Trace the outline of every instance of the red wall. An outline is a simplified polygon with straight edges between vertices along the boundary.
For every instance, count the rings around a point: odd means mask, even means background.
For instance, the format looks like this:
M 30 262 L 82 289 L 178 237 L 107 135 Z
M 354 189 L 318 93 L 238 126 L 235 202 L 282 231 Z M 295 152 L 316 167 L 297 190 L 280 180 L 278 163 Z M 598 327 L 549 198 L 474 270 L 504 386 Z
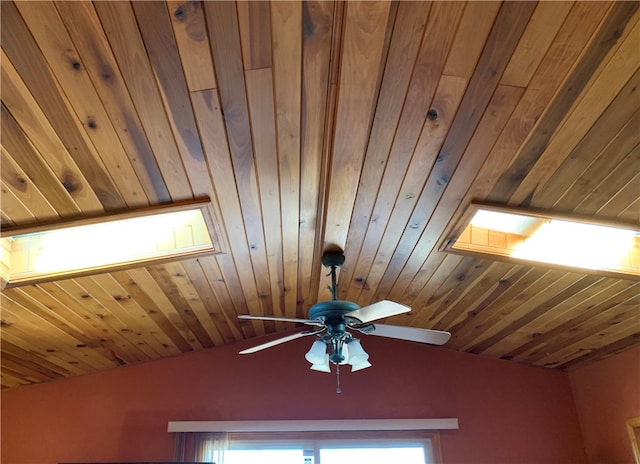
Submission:
M 633 463 L 634 459 L 625 423 L 629 418 L 640 417 L 640 346 L 607 359 L 570 372 L 569 376 L 576 404 L 589 463 Z
M 510 463 L 585 463 L 585 456 L 568 378 L 565 373 L 520 365 L 413 343 L 368 336 L 362 344 L 371 356 L 372 368 L 355 373 L 344 372 L 342 376 L 342 394 L 335 394 L 335 376 L 311 371 L 303 356 L 310 345 L 309 339 L 302 339 L 251 355 L 239 356 L 236 351 L 247 347 L 250 343 L 212 349 L 164 360 L 2 392 L 2 463 L 7 464 L 77 461 L 167 460 L 172 458 L 173 438 L 166 431 L 168 420 L 348 419 L 458 417 L 461 429 L 441 433 L 445 463 Z

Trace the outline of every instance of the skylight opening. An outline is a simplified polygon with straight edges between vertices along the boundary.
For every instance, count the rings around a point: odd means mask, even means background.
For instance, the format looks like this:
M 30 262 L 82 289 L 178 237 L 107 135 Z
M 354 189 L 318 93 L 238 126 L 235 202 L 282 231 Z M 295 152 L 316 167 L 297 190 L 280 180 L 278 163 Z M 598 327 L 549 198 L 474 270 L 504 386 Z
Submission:
M 584 219 L 565 216 L 559 217 L 553 215 L 501 207 L 474 205 L 471 218 L 459 234 L 444 247 L 446 251 L 487 255 L 491 257 L 546 264 L 566 268 L 584 269 L 600 273 L 613 274 L 623 277 L 640 277 L 640 230 L 632 225 L 619 223 L 590 222 Z
M 3 282 L 11 286 L 21 285 L 93 272 L 101 272 L 208 253 L 220 252 L 219 239 L 209 202 L 199 201 L 89 220 L 75 221 L 57 225 L 50 229 L 39 227 L 21 230 L 3 231 L 1 250 L 3 254 L 0 264 Z

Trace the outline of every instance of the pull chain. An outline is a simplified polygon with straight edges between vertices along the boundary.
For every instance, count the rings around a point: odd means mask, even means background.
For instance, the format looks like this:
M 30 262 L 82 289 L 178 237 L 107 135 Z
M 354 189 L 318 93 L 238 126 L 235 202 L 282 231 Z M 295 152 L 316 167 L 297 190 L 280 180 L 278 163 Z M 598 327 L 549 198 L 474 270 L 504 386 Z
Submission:
M 337 385 L 336 392 L 337 394 L 341 393 L 342 391 L 340 387 L 340 367 L 338 363 L 336 366 Z

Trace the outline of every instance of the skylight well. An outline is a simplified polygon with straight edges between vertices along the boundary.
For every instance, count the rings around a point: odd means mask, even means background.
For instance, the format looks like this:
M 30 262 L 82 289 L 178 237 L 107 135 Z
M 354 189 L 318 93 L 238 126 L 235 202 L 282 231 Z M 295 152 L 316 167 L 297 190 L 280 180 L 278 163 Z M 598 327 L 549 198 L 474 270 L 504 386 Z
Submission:
M 40 226 L 27 229 L 2 231 L 0 254 L 0 275 L 4 286 L 24 285 L 64 277 L 68 277 L 95 272 L 101 272 L 208 253 L 220 252 L 219 237 L 209 202 L 206 200 L 162 207 L 110 216 L 69 222 L 48 227 Z
M 487 255 L 494 258 L 534 262 L 567 268 L 582 269 L 600 273 L 616 275 L 620 277 L 635 278 L 640 277 L 640 229 L 629 224 L 606 222 L 589 222 L 582 218 L 546 214 L 525 210 L 483 205 L 474 205 L 470 220 L 461 227 L 462 231 L 455 239 L 449 241 L 445 247 L 446 251 Z

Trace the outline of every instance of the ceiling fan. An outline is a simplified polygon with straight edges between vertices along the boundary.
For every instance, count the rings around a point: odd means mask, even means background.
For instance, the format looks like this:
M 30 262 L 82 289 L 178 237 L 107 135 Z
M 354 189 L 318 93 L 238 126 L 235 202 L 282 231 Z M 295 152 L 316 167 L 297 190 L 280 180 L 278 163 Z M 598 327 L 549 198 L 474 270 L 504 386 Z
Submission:
M 249 354 L 306 336 L 315 335 L 316 339 L 305 357 L 312 365 L 310 369 L 323 372 L 331 372 L 330 363 L 335 365 L 339 377 L 339 365 L 350 364 L 352 372 L 372 366 L 368 360 L 369 356 L 363 349 L 359 341 L 348 331 L 354 331 L 369 335 L 375 335 L 436 345 L 441 345 L 447 342 L 452 334 L 448 332 L 435 330 L 371 323 L 377 320 L 408 312 L 412 308 L 386 299 L 364 307 L 352 302 L 337 299 L 337 283 L 336 270 L 344 264 L 345 258 L 342 252 L 329 251 L 323 254 L 321 262 L 325 267 L 330 269 L 331 283 L 330 289 L 333 300 L 316 303 L 309 310 L 308 319 L 244 315 L 239 315 L 239 319 L 247 319 L 292 322 L 307 325 L 314 328 L 284 337 L 243 350 L 239 354 Z M 338 393 L 340 392 L 338 377 Z

